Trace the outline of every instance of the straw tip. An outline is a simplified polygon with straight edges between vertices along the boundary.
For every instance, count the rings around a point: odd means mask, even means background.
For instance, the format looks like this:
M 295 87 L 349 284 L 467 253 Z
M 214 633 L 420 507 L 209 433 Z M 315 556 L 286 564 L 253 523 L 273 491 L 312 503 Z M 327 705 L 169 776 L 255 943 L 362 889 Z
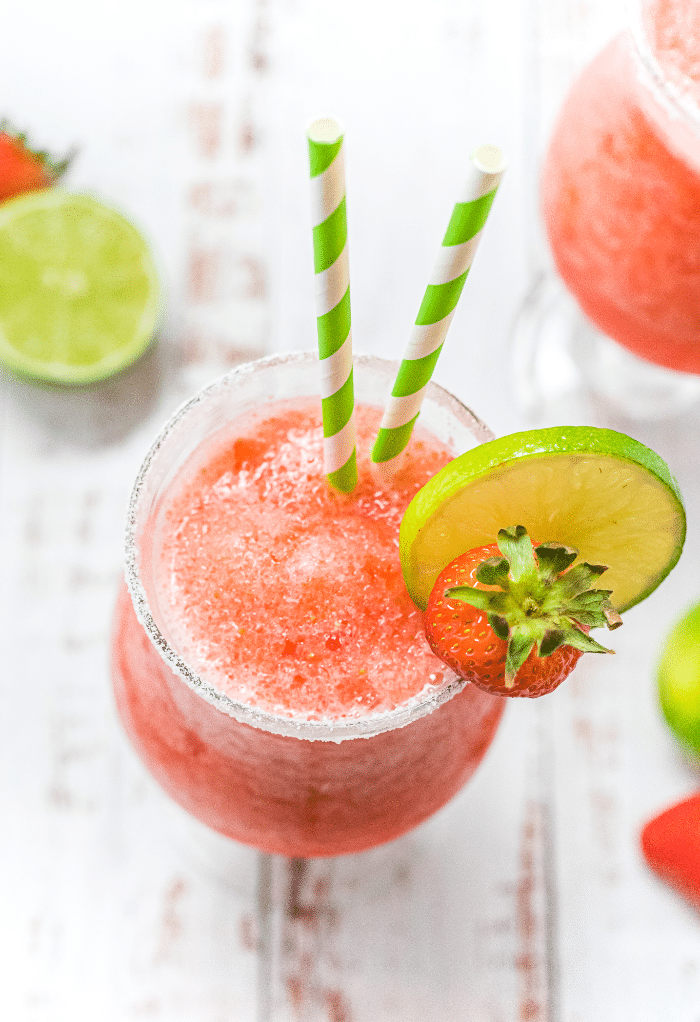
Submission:
M 480 171 L 490 174 L 500 174 L 505 171 L 507 164 L 505 155 L 501 149 L 497 145 L 489 143 L 484 143 L 476 148 L 471 156 L 471 160 Z
M 307 129 L 307 137 L 313 142 L 323 144 L 332 144 L 338 141 L 343 135 L 343 129 L 337 120 L 331 117 L 322 117 L 313 120 Z

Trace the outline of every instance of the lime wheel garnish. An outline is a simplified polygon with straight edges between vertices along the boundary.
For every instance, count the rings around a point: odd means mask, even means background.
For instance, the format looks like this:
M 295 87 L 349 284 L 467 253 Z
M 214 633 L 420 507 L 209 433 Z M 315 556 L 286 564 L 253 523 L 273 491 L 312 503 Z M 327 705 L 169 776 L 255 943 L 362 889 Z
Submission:
M 608 566 L 604 587 L 612 591 L 611 602 L 621 612 L 641 601 L 659 585 L 679 559 L 685 536 L 685 512 L 677 483 L 663 459 L 633 438 L 615 431 L 592 427 L 558 427 L 517 433 L 481 445 L 448 463 L 418 492 L 405 512 L 400 531 L 400 554 L 405 583 L 416 604 L 424 609 L 439 573 L 458 556 L 472 549 L 494 543 L 500 529 L 515 523 L 524 526 L 537 543 L 559 543 L 578 550 L 579 560 Z

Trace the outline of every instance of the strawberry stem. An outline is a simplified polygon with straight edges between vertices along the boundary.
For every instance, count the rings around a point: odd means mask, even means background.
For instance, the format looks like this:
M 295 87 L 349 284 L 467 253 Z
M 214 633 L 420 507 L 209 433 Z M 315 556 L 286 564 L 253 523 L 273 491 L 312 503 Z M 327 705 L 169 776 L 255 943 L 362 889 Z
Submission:
M 30 143 L 26 133 L 16 128 L 7 118 L 3 116 L 0 120 L 0 133 L 7 136 L 39 162 L 50 179 L 52 183 L 57 182 L 65 173 L 77 155 L 77 148 L 72 148 L 63 159 L 56 159 L 46 150 L 38 150 Z
M 534 648 L 538 657 L 548 657 L 563 644 L 586 652 L 613 653 L 588 635 L 588 629 L 597 627 L 618 628 L 622 620 L 610 601 L 611 590 L 591 588 L 607 567 L 583 562 L 573 565 L 579 552 L 562 544 L 549 542 L 534 548 L 526 529 L 519 525 L 498 531 L 498 546 L 502 556 L 487 558 L 476 570 L 476 580 L 491 589 L 458 586 L 445 590 L 445 598 L 460 600 L 486 613 L 489 624 L 496 635 L 508 643 L 505 669 L 506 687 L 513 687 L 517 673 Z

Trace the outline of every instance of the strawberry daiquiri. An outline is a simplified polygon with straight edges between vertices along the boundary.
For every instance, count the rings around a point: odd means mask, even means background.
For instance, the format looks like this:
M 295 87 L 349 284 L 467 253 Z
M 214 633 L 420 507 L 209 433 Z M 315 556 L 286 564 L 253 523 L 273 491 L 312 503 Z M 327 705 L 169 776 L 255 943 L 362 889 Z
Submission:
M 697 60 L 700 44 L 700 7 L 690 0 L 639 0 L 637 23 L 607 46 L 576 82 L 561 112 L 544 165 L 542 180 L 542 207 L 549 239 L 559 272 L 586 314 L 603 332 L 644 359 L 675 370 L 700 374 L 700 78 Z
M 398 530 L 403 511 L 418 489 L 459 451 L 489 438 L 488 430 L 454 399 L 431 383 L 417 430 L 401 469 L 387 482 L 368 461 L 393 367 L 376 359 L 355 359 L 359 483 L 350 497 L 331 489 L 324 476 L 315 355 L 295 355 L 263 360 L 229 374 L 179 411 L 151 450 L 135 487 L 130 512 L 127 581 L 117 606 L 113 650 L 113 676 L 118 708 L 127 733 L 150 771 L 177 803 L 217 831 L 268 852 L 297 856 L 324 856 L 360 851 L 399 836 L 443 806 L 472 775 L 494 736 L 505 701 L 457 679 L 431 651 L 423 633 L 423 617 L 405 589 L 398 553 Z

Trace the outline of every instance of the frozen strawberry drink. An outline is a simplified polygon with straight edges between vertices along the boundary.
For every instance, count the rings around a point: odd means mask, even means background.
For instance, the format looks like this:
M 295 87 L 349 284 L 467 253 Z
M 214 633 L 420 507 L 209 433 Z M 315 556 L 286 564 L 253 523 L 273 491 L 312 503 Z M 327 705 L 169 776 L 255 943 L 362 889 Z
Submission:
M 542 203 L 545 222 L 557 269 L 585 312 L 602 331 L 644 359 L 675 370 L 700 374 L 700 70 L 700 5 L 689 0 L 647 0 L 634 6 L 630 29 L 613 41 L 586 69 L 570 93 L 553 134 L 542 177 Z
M 424 637 L 422 616 L 405 589 L 398 555 L 398 530 L 403 511 L 417 490 L 457 453 L 490 436 L 468 410 L 435 384 L 429 384 L 419 423 L 400 469 L 387 481 L 368 460 L 395 367 L 376 359 L 355 358 L 358 485 L 349 497 L 329 487 L 324 472 L 316 357 L 308 353 L 268 358 L 236 370 L 187 403 L 164 429 L 144 463 L 132 496 L 129 519 L 127 581 L 118 601 L 113 644 L 113 677 L 119 713 L 130 738 L 149 770 L 177 803 L 217 831 L 268 852 L 297 856 L 324 856 L 360 851 L 399 836 L 444 805 L 472 775 L 491 741 L 503 711 L 503 701 L 457 679 L 431 651 Z

